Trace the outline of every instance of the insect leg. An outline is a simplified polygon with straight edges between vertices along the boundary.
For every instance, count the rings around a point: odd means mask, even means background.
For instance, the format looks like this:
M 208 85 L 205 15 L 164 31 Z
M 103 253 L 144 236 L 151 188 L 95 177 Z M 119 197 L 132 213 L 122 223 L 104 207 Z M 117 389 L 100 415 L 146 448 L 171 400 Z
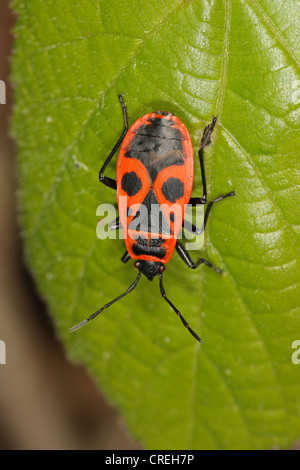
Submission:
M 184 226 L 187 230 L 191 231 L 197 235 L 201 234 L 204 231 L 207 224 L 208 218 L 210 214 L 212 207 L 215 203 L 220 201 L 228 197 L 234 196 L 236 192 L 232 191 L 231 192 L 220 196 L 209 202 L 208 203 L 205 212 L 204 217 L 204 221 L 202 226 L 200 230 L 192 224 L 190 224 L 192 227 L 193 231 L 189 229 L 189 222 L 185 220 L 184 222 Z M 193 200 L 191 203 L 191 200 L 189 204 L 190 204 L 194 206 L 198 205 L 197 203 L 193 204 Z M 197 199 L 199 198 L 195 198 L 193 199 Z
M 128 125 L 127 108 L 124 102 L 123 98 L 123 94 L 119 94 L 119 100 L 121 104 L 123 113 L 124 127 L 123 131 L 120 137 L 112 150 L 105 161 L 99 173 L 99 181 L 109 187 L 116 190 L 117 187 L 116 182 L 114 179 L 104 176 L 104 172 L 106 169 L 112 158 L 120 146 L 126 134 L 128 129 Z
M 200 229 L 192 223 L 185 219 L 184 218 L 183 225 L 184 229 L 188 230 L 191 234 L 192 233 L 196 235 L 200 235 L 201 234 L 203 230 L 201 229 Z
M 218 268 L 214 267 L 211 263 L 203 258 L 199 258 L 196 263 L 194 263 L 185 247 L 178 241 L 177 242 L 175 246 L 175 247 L 179 255 L 189 268 L 194 269 L 196 269 L 200 264 L 204 264 L 209 267 L 211 268 L 218 273 L 220 274 L 223 272 Z
M 236 192 L 232 191 L 231 192 L 224 195 L 222 195 L 209 202 L 207 205 L 204 217 L 204 221 L 201 229 L 200 232 L 201 233 L 203 232 L 207 224 L 208 218 L 211 210 L 214 203 L 218 202 L 228 197 L 234 196 Z
M 112 230 L 118 230 L 122 228 L 122 226 L 119 219 L 119 215 L 114 221 L 109 224 L 109 229 Z
M 128 252 L 126 251 L 122 257 L 121 260 L 123 263 L 127 263 L 131 257 L 130 256 Z
M 94 313 L 89 317 L 71 328 L 69 331 L 72 332 L 77 330 L 83 326 L 88 322 L 93 319 L 98 315 L 105 309 L 109 307 L 114 303 L 131 292 L 136 286 L 141 276 L 141 273 L 139 273 L 136 279 L 130 287 L 123 293 L 111 301 L 106 304 L 101 308 Z
M 207 192 L 206 179 L 204 161 L 204 148 L 210 144 L 211 140 L 210 138 L 215 126 L 217 119 L 216 117 L 213 117 L 212 123 L 207 125 L 204 130 L 200 145 L 199 151 L 198 152 L 201 171 L 202 182 L 203 192 L 203 196 L 196 198 L 191 198 L 190 204 L 194 205 L 205 204 L 207 201 Z
M 163 284 L 162 274 L 160 274 L 160 290 L 163 297 L 172 308 L 179 317 L 181 320 L 183 324 L 194 337 L 195 339 L 201 343 L 202 343 L 202 341 L 200 337 L 195 333 L 184 318 L 180 312 L 175 306 L 169 299 L 166 294 Z

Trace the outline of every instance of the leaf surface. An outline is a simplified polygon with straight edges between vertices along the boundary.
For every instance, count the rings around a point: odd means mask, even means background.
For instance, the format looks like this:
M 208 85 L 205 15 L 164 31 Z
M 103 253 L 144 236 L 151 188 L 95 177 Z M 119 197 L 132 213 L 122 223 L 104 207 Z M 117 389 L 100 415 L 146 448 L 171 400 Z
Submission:
M 18 144 L 19 196 L 27 259 L 41 293 L 47 301 L 58 331 L 71 357 L 86 364 L 111 403 L 117 406 L 134 436 L 150 449 L 254 449 L 290 446 L 300 435 L 300 366 L 292 363 L 292 342 L 299 338 L 300 325 L 299 304 L 299 130 L 300 76 L 299 7 L 293 0 L 211 0 L 148 0 L 142 3 L 136 0 L 70 1 L 14 0 L 13 5 L 18 17 L 15 28 L 15 47 L 12 64 L 16 103 L 13 118 L 13 131 Z M 205 157 L 210 200 L 234 189 L 237 195 L 214 205 L 208 224 L 203 252 L 191 252 L 192 257 L 204 256 L 223 270 L 222 277 L 204 266 L 191 273 L 175 253 L 164 276 L 166 293 L 205 342 L 201 345 L 195 342 L 160 295 L 157 279 L 150 283 L 143 277 L 136 290 L 79 331 L 70 334 L 68 330 L 127 288 L 137 275 L 131 264 L 124 265 L 119 261 L 125 249 L 123 240 L 99 240 L 96 236 L 96 208 L 101 203 L 115 203 L 116 193 L 98 182 L 98 170 L 122 132 L 122 114 L 117 96 L 124 93 L 131 124 L 140 116 L 156 109 L 164 109 L 177 115 L 190 130 L 196 155 L 203 129 L 215 114 L 218 122 Z M 201 195 L 201 179 L 197 157 L 193 195 Z M 115 178 L 115 158 L 106 175 Z

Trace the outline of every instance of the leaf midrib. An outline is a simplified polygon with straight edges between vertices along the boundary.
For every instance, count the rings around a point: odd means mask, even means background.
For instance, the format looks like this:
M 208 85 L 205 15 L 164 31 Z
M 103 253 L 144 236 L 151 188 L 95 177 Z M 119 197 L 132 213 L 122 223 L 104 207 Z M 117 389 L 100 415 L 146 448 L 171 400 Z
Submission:
M 231 18 L 232 0 L 226 0 L 225 7 L 225 29 L 223 49 L 221 68 L 221 73 L 219 95 L 217 99 L 216 114 L 219 124 L 221 123 L 221 119 L 226 89 L 228 69 L 230 33 L 231 27 Z M 195 410 L 197 406 L 197 390 L 198 374 L 196 373 L 199 361 L 199 344 L 196 344 L 194 348 L 194 358 L 193 375 L 194 379 L 192 385 L 190 415 L 190 421 L 189 432 L 186 441 L 186 449 L 190 449 L 195 427 Z M 210 176 L 211 182 L 211 187 L 213 187 L 214 159 L 211 168 Z M 201 298 L 199 312 L 203 310 L 205 297 L 204 294 Z M 212 153 L 216 145 L 219 133 L 218 132 L 213 142 Z M 204 272 L 203 293 L 205 290 L 205 285 L 207 281 L 207 276 Z M 206 245 L 210 238 L 209 235 L 209 224 L 206 230 L 207 235 L 206 240 Z M 199 331 L 201 324 L 201 314 L 199 320 Z M 235 400 L 231 391 L 231 395 L 235 402 Z M 204 349 L 202 348 L 201 352 L 204 353 Z M 206 355 L 207 360 L 211 361 Z M 238 407 L 238 408 L 240 412 L 240 407 Z

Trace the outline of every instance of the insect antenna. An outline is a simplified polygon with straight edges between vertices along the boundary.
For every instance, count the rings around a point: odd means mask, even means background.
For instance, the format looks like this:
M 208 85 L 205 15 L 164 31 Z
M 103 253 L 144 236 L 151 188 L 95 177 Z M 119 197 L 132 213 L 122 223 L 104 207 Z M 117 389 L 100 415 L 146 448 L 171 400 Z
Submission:
M 173 309 L 175 312 L 180 318 L 183 324 L 193 336 L 195 339 L 201 343 L 202 343 L 202 341 L 200 337 L 192 330 L 187 322 L 176 307 L 174 305 L 168 298 L 165 291 L 163 284 L 162 275 L 162 273 L 160 273 L 160 289 L 161 293 L 164 298 Z
M 131 292 L 136 286 L 141 276 L 140 272 L 137 277 L 131 286 L 123 293 L 105 305 L 94 313 L 89 317 L 71 328 L 69 331 L 72 332 L 77 330 L 83 326 L 88 322 L 93 319 L 98 315 L 105 309 L 109 307 L 114 303 L 119 300 L 123 297 Z

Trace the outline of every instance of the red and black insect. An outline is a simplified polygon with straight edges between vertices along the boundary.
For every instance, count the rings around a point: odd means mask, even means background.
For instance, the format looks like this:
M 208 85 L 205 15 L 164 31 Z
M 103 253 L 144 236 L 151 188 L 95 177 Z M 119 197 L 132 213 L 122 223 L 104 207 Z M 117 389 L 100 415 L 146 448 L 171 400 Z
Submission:
M 123 293 L 105 305 L 88 318 L 69 330 L 74 331 L 83 326 L 115 302 L 132 291 L 143 273 L 150 281 L 159 274 L 161 294 L 179 317 L 186 328 L 200 342 L 200 338 L 190 327 L 179 311 L 167 297 L 163 284 L 163 272 L 175 249 L 179 255 L 189 268 L 195 269 L 202 263 L 220 273 L 222 272 L 205 259 L 200 258 L 194 263 L 183 245 L 177 238 L 183 223 L 187 203 L 193 206 L 207 204 L 207 192 L 204 163 L 204 149 L 209 143 L 217 118 L 213 117 L 213 122 L 205 127 L 199 150 L 199 158 L 202 177 L 203 195 L 199 197 L 191 197 L 194 174 L 194 159 L 191 138 L 184 124 L 172 113 L 156 111 L 141 117 L 128 129 L 127 109 L 121 93 L 119 99 L 123 110 L 124 128 L 121 136 L 107 158 L 99 173 L 99 181 L 117 191 L 119 217 L 110 225 L 110 229 L 117 230 L 123 228 L 126 247 L 126 251 L 121 260 L 125 263 L 131 258 L 135 261 L 134 266 L 140 271 L 133 284 Z M 208 202 L 203 224 L 200 229 L 185 221 L 184 228 L 198 234 L 204 231 L 213 204 L 223 199 L 235 195 L 233 191 Z M 108 177 L 104 173 L 113 156 L 120 147 L 117 165 L 116 181 Z M 141 208 L 145 209 L 144 215 L 141 215 Z

